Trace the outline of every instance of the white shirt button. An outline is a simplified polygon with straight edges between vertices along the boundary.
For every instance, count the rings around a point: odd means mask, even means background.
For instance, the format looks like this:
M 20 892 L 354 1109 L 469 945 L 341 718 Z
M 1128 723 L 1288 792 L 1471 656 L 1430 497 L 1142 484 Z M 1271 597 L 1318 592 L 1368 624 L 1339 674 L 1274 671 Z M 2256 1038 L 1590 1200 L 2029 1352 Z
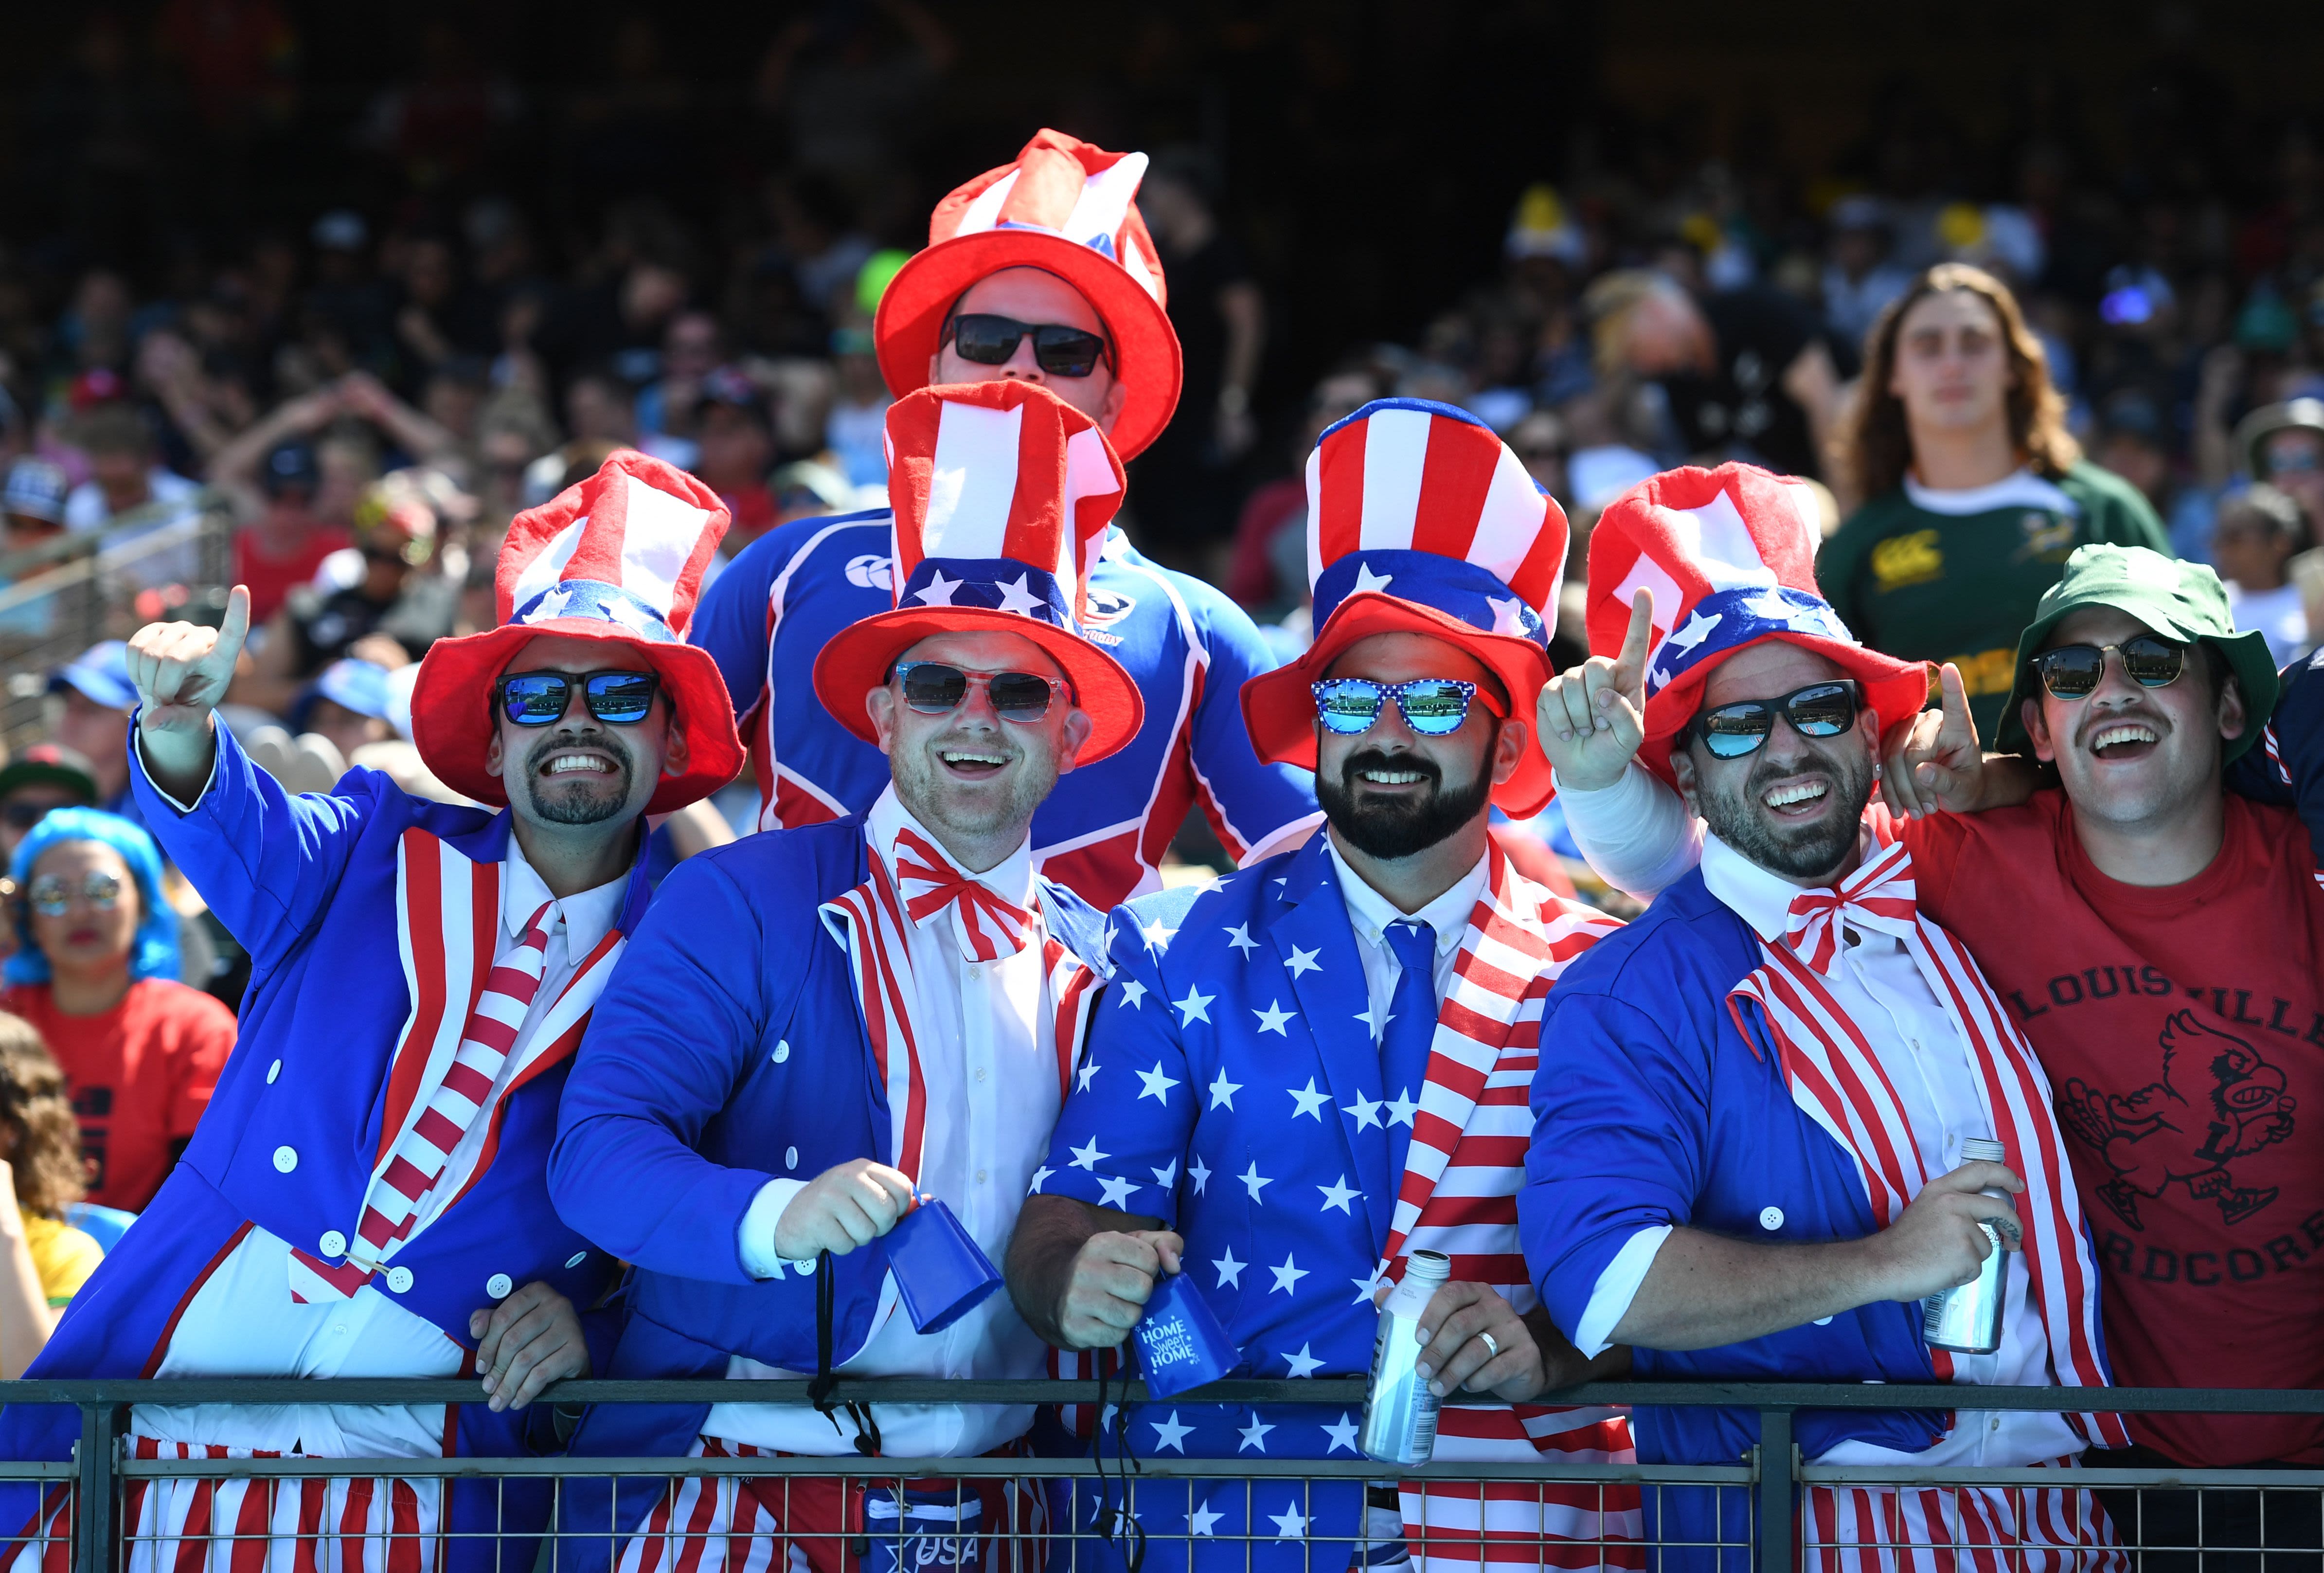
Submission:
M 504 1299 L 512 1292 L 513 1286 L 512 1279 L 505 1273 L 495 1273 L 488 1280 L 485 1287 L 489 1298 L 497 1300 Z
M 281 1067 L 281 1061 L 279 1058 L 272 1062 L 266 1077 L 266 1082 L 270 1085 L 273 1084 L 279 1076 Z
M 1757 1217 L 1762 1228 L 1771 1231 L 1781 1229 L 1784 1222 L 1784 1215 L 1779 1208 L 1771 1205 L 1763 1208 Z
M 987 1171 L 982 1168 L 975 1171 L 975 1181 L 980 1184 L 985 1183 L 987 1180 Z
M 413 1275 L 409 1268 L 399 1265 L 390 1269 L 385 1275 L 387 1284 L 391 1291 L 400 1294 L 408 1292 L 412 1286 Z
M 790 1048 L 787 1041 L 779 1041 L 772 1054 L 772 1062 L 779 1064 L 785 1063 L 789 1057 Z
M 586 1260 L 587 1254 L 586 1250 L 576 1254 L 567 1260 L 565 1265 L 567 1270 L 580 1266 Z
M 987 1079 L 988 1074 L 988 1069 L 980 1065 L 975 1071 L 975 1079 L 982 1082 Z
M 324 1234 L 318 1243 L 321 1254 L 327 1257 L 337 1257 L 346 1254 L 348 1241 L 343 1233 L 334 1230 Z
M 798 1161 L 798 1152 L 795 1145 L 787 1149 L 785 1159 L 786 1168 L 796 1170 Z
M 296 1168 L 299 1161 L 297 1152 L 290 1146 L 283 1145 L 274 1149 L 272 1159 L 273 1166 L 279 1172 L 286 1174 L 292 1172 Z
M 342 1337 L 346 1336 L 348 1329 L 346 1325 L 343 1323 L 335 1325 L 331 1329 L 334 1336 Z

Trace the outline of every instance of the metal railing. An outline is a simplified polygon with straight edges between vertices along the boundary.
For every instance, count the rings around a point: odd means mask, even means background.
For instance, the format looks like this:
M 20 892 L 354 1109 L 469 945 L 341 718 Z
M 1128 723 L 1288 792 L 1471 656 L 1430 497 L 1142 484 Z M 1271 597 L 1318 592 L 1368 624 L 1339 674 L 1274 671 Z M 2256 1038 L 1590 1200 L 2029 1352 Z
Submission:
M 2324 1559 L 2315 1523 L 2324 1502 L 2324 1469 L 2192 1469 L 2094 1467 L 2073 1469 L 1803 1464 L 1794 1437 L 1802 1411 L 2081 1411 L 2093 1402 L 2089 1390 L 1865 1384 L 1608 1382 L 1551 1395 L 1562 1405 L 1720 1407 L 1756 1413 L 1759 1444 L 1734 1462 L 1714 1465 L 1442 1462 L 1404 1472 L 1362 1458 L 1140 1457 L 1137 1458 L 647 1457 L 133 1458 L 124 1456 L 129 1407 L 137 1403 L 431 1405 L 483 1402 L 475 1382 L 346 1379 L 326 1382 L 201 1378 L 172 1381 L 94 1380 L 0 1382 L 0 1403 L 74 1405 L 81 1420 L 71 1462 L 0 1462 L 0 1480 L 40 1483 L 66 1503 L 54 1522 L 71 1533 L 74 1573 L 116 1573 L 123 1565 L 124 1494 L 157 1481 L 488 1480 L 496 1494 L 545 1487 L 557 1500 L 584 1482 L 660 1481 L 674 1504 L 684 1491 L 779 1490 L 780 1541 L 796 1550 L 820 1531 L 792 1523 L 790 1491 L 826 1480 L 882 1502 L 946 1489 L 968 1522 L 998 1483 L 1046 1493 L 1047 1523 L 979 1529 L 1028 1573 L 1103 1563 L 1099 1530 L 1128 1531 L 1142 1490 L 1150 1501 L 1185 1481 L 1222 1482 L 1242 1494 L 1245 1561 L 1258 1546 L 1303 1535 L 1364 1549 L 1360 1523 L 1310 1530 L 1318 1496 L 1390 1482 L 1474 1487 L 1480 1504 L 1565 1487 L 1617 1517 L 1649 1494 L 1717 1491 L 1714 1531 L 1685 1544 L 1729 1567 L 1784 1568 L 1834 1540 L 1830 1526 L 1802 1525 L 1802 1491 L 1907 1487 L 1921 1503 L 1912 1526 L 1858 1524 L 1841 1546 L 1890 1555 L 1932 1543 L 1976 1550 L 1980 1531 L 1966 1504 L 1979 1493 L 2033 1516 L 2044 1498 L 2093 1493 L 2135 1520 L 2111 1543 L 2061 1560 L 2001 1559 L 2009 1567 L 2178 1567 L 2172 1555 L 2218 1557 L 2231 1548 L 2201 1526 L 2209 1504 L 2255 1502 L 2269 1553 Z M 1096 1382 L 841 1381 L 831 1397 L 842 1404 L 1096 1403 L 1102 1394 Z M 580 1380 L 551 1388 L 543 1404 L 810 1403 L 807 1382 Z M 2112 1389 L 2101 1407 L 2119 1413 L 2324 1414 L 2324 1391 Z M 1179 1410 L 1209 1403 L 1294 1405 L 1360 1412 L 1361 1380 L 1226 1381 L 1167 1401 Z M 1594 1541 L 1544 1541 L 1541 1566 L 1653 1567 L 1678 1548 L 1608 1531 Z M 575 1535 L 610 1536 L 561 1524 L 544 1541 L 543 1565 L 552 1568 Z M 1149 1550 L 1205 1533 L 1190 1521 L 1185 1534 L 1139 1522 Z M 2196 1529 L 2145 1528 L 2161 1505 L 2184 1515 L 2190 1492 Z M 1129 1407 L 1146 1404 L 1141 1384 L 1111 1384 L 1102 1396 Z M 844 1540 L 859 1557 L 874 1540 L 859 1510 Z M 1271 1534 L 1258 1494 L 1287 1488 Z M 840 1566 L 808 1547 L 798 1559 L 819 1570 Z M 1426 1555 L 1425 1518 L 1409 1536 Z M 682 1516 L 664 1526 L 664 1540 L 683 1534 Z M 232 1525 L 204 1531 L 233 1540 Z

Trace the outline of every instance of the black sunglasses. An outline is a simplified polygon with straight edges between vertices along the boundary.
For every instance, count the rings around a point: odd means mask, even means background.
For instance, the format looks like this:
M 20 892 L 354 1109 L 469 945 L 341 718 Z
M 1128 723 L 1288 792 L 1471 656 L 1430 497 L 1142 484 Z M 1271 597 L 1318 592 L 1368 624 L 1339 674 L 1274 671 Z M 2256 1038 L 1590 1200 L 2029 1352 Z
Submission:
M 1048 375 L 1074 378 L 1088 377 L 1100 361 L 1108 359 L 1107 343 L 1101 335 L 1060 324 L 1028 324 L 1001 315 L 971 313 L 955 316 L 946 324 L 941 343 L 951 343 L 964 359 L 979 365 L 1001 365 L 1010 361 L 1026 335 L 1032 335 L 1037 364 Z
M 608 671 L 576 676 L 550 671 L 504 675 L 497 687 L 503 713 L 512 723 L 527 727 L 554 725 L 567 713 L 576 682 L 582 685 L 585 706 L 591 716 L 608 724 L 629 725 L 642 721 L 649 713 L 659 689 L 659 677 L 654 672 Z
M 2152 634 L 2140 634 L 2116 645 L 2075 644 L 2058 647 L 2035 654 L 2031 661 L 2047 690 L 2054 697 L 2076 701 L 2094 692 L 2103 679 L 2108 652 L 2117 654 L 2126 676 L 2145 689 L 2161 689 L 2175 681 L 2183 671 L 2186 645 Z
M 51 810 L 51 805 L 36 803 L 17 802 L 8 804 L 0 809 L 0 820 L 12 829 L 25 831 L 36 827 Z
M 945 716 L 964 705 L 973 685 L 982 687 L 996 715 L 1012 723 L 1031 724 L 1045 716 L 1054 698 L 1069 693 L 1065 682 L 1025 671 L 973 672 L 947 663 L 923 661 L 899 662 L 893 671 L 901 682 L 904 703 L 916 713 Z
M 1851 679 L 1810 685 L 1774 699 L 1739 701 L 1705 710 L 1696 717 L 1692 728 L 1715 757 L 1732 760 L 1756 752 L 1772 734 L 1776 715 L 1781 713 L 1801 736 L 1815 738 L 1836 737 L 1856 723 L 1860 700 L 1857 684 Z

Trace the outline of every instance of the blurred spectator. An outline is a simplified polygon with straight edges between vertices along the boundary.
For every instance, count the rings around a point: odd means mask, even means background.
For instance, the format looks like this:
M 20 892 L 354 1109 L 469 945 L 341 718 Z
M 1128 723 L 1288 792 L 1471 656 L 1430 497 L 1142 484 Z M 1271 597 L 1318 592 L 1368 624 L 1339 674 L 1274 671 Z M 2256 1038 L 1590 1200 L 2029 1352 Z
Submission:
M 69 483 L 61 467 L 44 459 L 27 457 L 15 459 L 8 467 L 5 486 L 0 486 L 0 514 L 5 514 L 5 541 L 0 550 L 8 552 L 28 551 L 54 541 L 65 533 L 64 509 Z M 54 596 L 37 596 L 0 614 L 0 634 L 38 639 L 51 633 L 57 618 Z M 43 576 L 43 569 L 32 569 L 16 582 L 26 583 Z M 10 581 L 0 580 L 0 591 L 11 588 Z
M 766 393 L 752 378 L 734 367 L 720 367 L 706 376 L 694 411 L 699 451 L 692 472 L 722 498 L 733 523 L 721 548 L 731 559 L 776 523 L 776 509 L 765 479 L 775 453 L 772 413 Z
M 696 455 L 696 444 L 680 437 L 641 433 L 636 421 L 630 385 L 608 369 L 591 369 L 576 375 L 567 384 L 566 407 L 568 430 L 574 442 L 603 444 L 610 448 L 638 448 L 682 468 L 691 466 Z
M 2299 504 L 2284 491 L 2262 481 L 2219 504 L 2209 553 L 2222 580 L 2237 631 L 2261 631 L 2278 669 L 2290 665 L 2314 643 L 2301 595 L 2287 576 L 2289 560 L 2312 544 L 2312 531 Z
M 842 514 L 855 510 L 855 490 L 843 473 L 817 460 L 801 460 L 777 467 L 768 479 L 779 525 L 798 518 Z
M 127 673 L 124 642 L 102 641 L 50 675 L 47 692 L 62 698 L 62 707 L 51 728 L 52 739 L 86 761 L 97 786 L 99 805 L 110 811 L 137 818 L 131 793 L 127 746 L 130 717 L 138 700 Z
M 890 397 L 878 366 L 872 333 L 868 324 L 857 319 L 832 332 L 832 347 L 835 374 L 835 393 L 825 427 L 825 441 L 852 486 L 884 486 L 886 481 L 885 417 Z
M 104 1250 L 93 1236 L 64 1220 L 87 1194 L 79 1136 L 63 1074 L 35 1027 L 20 1018 L 0 1011 L 0 1379 L 17 1379 L 47 1342 L 57 1310 L 71 1301 L 103 1258 Z
M 266 457 L 261 477 L 267 502 L 257 520 L 237 530 L 234 538 L 232 578 L 251 589 L 253 620 L 261 623 L 272 618 L 293 588 L 309 582 L 327 557 L 353 544 L 347 532 L 321 522 L 311 509 L 321 475 L 313 448 L 295 440 L 278 446 Z
M 131 538 L 134 541 L 188 518 L 200 487 L 195 483 L 163 467 L 156 461 L 152 430 L 142 412 L 127 403 L 106 403 L 92 409 L 74 421 L 73 438 L 88 460 L 89 478 L 69 493 L 65 513 L 67 525 L 74 531 L 103 530 L 123 515 L 152 506 L 157 514 Z M 199 562 L 189 543 L 137 555 L 130 568 L 131 577 L 144 586 L 189 581 L 197 576 Z
M 1853 363 L 1878 313 L 1912 284 L 1913 273 L 1890 260 L 1890 224 L 1885 207 L 1877 198 L 1860 195 L 1846 198 L 1834 204 L 1828 217 L 1830 236 L 1821 282 L 1825 319 Z
M 2212 501 L 2201 487 L 2181 485 L 2172 464 L 2171 437 L 2155 400 L 2144 389 L 2131 388 L 2114 393 L 2104 403 L 2091 458 L 2098 465 L 2135 486 L 2165 524 L 2172 551 L 2182 559 L 2209 563 L 2213 514 Z
M 2236 434 L 2249 477 L 2255 482 L 2266 483 L 2292 496 L 2306 515 L 2310 532 L 2324 530 L 2324 400 L 2302 396 L 2256 409 L 2239 425 Z
M 124 819 L 93 810 L 69 808 L 51 811 L 18 847 L 9 867 L 19 892 L 19 950 L 6 961 L 0 1006 L 29 1022 L 52 1050 L 72 1092 L 91 1199 L 106 1206 L 142 1211 L 184 1149 L 233 1045 L 236 1029 L 233 1012 L 208 995 L 179 983 L 178 919 L 163 897 L 161 856 L 145 830 Z
M 0 770 L 0 867 L 12 860 L 19 845 L 51 810 L 66 807 L 95 808 L 98 800 L 98 784 L 86 757 L 54 742 L 29 746 Z
M 386 741 L 396 736 L 389 719 L 388 670 L 374 662 L 344 658 L 327 666 L 300 695 L 288 716 L 290 732 L 318 735 L 332 743 L 343 761 L 352 761 L 358 750 L 369 745 Z
M 1867 345 L 1860 389 L 1839 455 L 1842 475 L 1866 501 L 1824 544 L 1816 564 L 1820 587 L 1849 629 L 1868 645 L 1895 656 L 1959 664 L 1980 737 L 1993 738 L 2015 678 L 2017 639 L 2076 546 L 2095 542 L 2144 546 L 2168 553 L 2168 541 L 2148 501 L 2127 482 L 2087 462 L 2065 426 L 2065 403 L 2050 382 L 2046 359 L 2007 287 L 1991 274 L 1964 264 L 1939 264 L 1881 315 Z
M 1231 567 L 1226 586 L 1229 595 L 1262 623 L 1274 620 L 1305 602 L 1309 590 L 1305 546 L 1307 498 L 1305 473 L 1306 458 L 1326 429 L 1380 395 L 1379 382 L 1368 369 L 1354 368 L 1328 375 L 1312 391 L 1303 420 L 1286 452 L 1291 473 L 1258 487 L 1244 503 L 1237 526 Z
M 1796 298 L 1769 286 L 1749 285 L 1699 299 L 1665 275 L 1642 269 L 1609 273 L 1593 283 L 1584 298 L 1592 320 L 1596 365 L 1602 379 L 1624 373 L 1661 386 L 1682 454 L 1708 464 L 1738 458 L 1791 474 L 1817 477 L 1838 410 L 1839 384 L 1835 365 L 1812 311 Z
M 671 318 L 663 337 L 659 378 L 640 391 L 633 405 L 637 430 L 647 435 L 691 440 L 694 429 L 694 412 L 703 380 L 724 361 L 725 346 L 718 319 L 707 311 L 682 310 Z

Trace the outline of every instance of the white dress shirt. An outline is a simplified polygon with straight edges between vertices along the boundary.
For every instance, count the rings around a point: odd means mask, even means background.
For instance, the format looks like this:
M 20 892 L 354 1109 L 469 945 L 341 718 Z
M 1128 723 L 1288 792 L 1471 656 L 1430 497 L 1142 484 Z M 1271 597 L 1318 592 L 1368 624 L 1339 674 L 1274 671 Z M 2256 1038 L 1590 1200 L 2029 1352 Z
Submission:
M 1962 1140 L 1993 1135 L 1968 1044 L 1901 940 L 1884 932 L 1846 925 L 1838 967 L 1826 984 L 1845 1015 L 1858 1026 L 1889 1078 L 1911 1127 L 1923 1170 L 1932 1178 L 1960 1166 Z M 2080 1452 L 2086 1445 L 2057 1413 L 1963 1411 L 1951 1432 L 1929 1450 L 1910 1455 L 1863 1442 L 1844 1442 L 1820 1457 L 1819 1462 L 1864 1464 L 1910 1462 L 1969 1466 L 2026 1465 Z M 1957 1383 L 2051 1386 L 2047 1336 L 2022 1254 L 2010 1253 L 2006 1270 L 2006 1312 L 1999 1350 L 1989 1356 L 1952 1355 Z M 1770 943 L 1783 943 L 1797 887 L 1746 858 L 1714 835 L 1705 835 L 1701 863 L 1706 887 Z M 1628 1309 L 1670 1229 L 1661 1225 L 1636 1234 L 1601 1275 L 1580 1324 L 1590 1338 L 1576 1345 L 1593 1356 Z
M 1327 850 L 1336 871 L 1366 979 L 1369 1004 L 1373 1021 L 1385 1023 L 1402 967 L 1385 939 L 1385 928 L 1396 922 L 1427 922 L 1434 932 L 1435 959 L 1433 993 L 1440 1005 L 1451 984 L 1458 955 L 1475 908 L 1489 889 L 1489 852 L 1450 888 L 1416 912 L 1406 913 L 1374 888 L 1345 860 L 1331 833 L 1326 831 Z
M 1054 1013 L 1041 958 L 1046 931 L 1028 844 L 974 880 L 1033 915 L 1023 948 L 995 961 L 975 962 L 964 955 L 949 906 L 908 926 L 906 945 L 918 999 L 912 1015 L 928 1109 L 918 1180 L 921 1193 L 945 1200 L 989 1258 L 1000 1263 L 1063 1104 L 1056 1053 L 1045 1027 Z M 900 1310 L 892 1277 L 883 1288 L 875 1330 L 863 1349 L 836 1368 L 850 1375 L 1003 1379 L 1046 1375 L 1047 1350 L 1001 1291 L 940 1333 L 923 1337 Z M 982 1454 L 1022 1434 L 1032 1420 L 1029 1406 L 881 1405 L 875 1410 L 885 1452 L 896 1456 L 958 1457 Z M 723 1403 L 713 1407 L 702 1428 L 708 1436 L 790 1452 L 830 1456 L 852 1451 L 853 1423 L 844 1440 L 821 1414 L 799 1407 Z M 774 1224 L 807 1182 L 779 1179 L 763 1187 L 738 1228 L 739 1254 L 747 1270 L 762 1278 L 813 1265 L 783 1262 L 773 1246 Z M 892 870 L 897 833 L 906 828 L 941 846 L 901 805 L 890 786 L 866 816 L 871 843 Z M 802 1376 L 736 1355 L 730 1358 L 729 1377 Z M 826 1052 L 861 1056 L 865 1047 L 853 1039 L 819 1046 Z

